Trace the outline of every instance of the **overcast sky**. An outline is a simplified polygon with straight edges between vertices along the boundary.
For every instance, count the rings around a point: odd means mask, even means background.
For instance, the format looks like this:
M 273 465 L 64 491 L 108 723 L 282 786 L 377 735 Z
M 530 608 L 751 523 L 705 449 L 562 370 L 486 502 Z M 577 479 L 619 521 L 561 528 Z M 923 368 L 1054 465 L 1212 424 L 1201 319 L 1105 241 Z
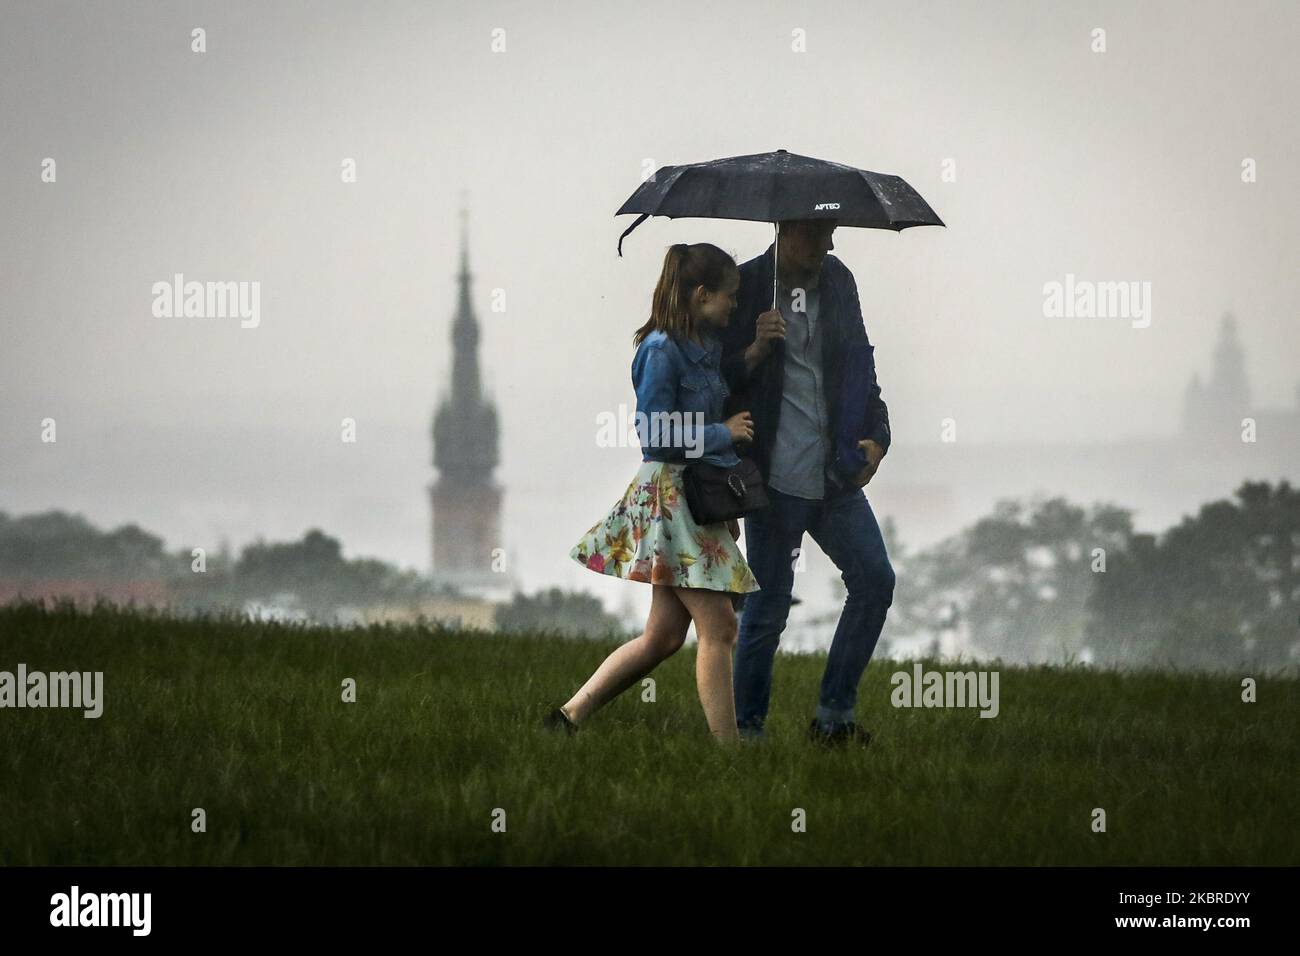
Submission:
M 994 3 L 395 3 L 5 3 L 0 8 L 0 255 L 5 283 L 0 301 L 0 508 L 11 513 L 65 507 L 107 528 L 133 520 L 177 546 L 296 537 L 315 525 L 343 539 L 346 551 L 428 569 L 431 413 L 448 379 L 462 190 L 466 194 L 485 382 L 501 413 L 505 543 L 526 585 L 590 585 L 567 550 L 621 493 L 640 461 L 639 449 L 596 447 L 596 414 L 632 405 L 630 333 L 643 323 L 667 244 L 712 240 L 744 260 L 766 249 L 772 230 L 761 223 L 648 220 L 615 252 L 618 206 L 651 167 L 782 148 L 907 178 L 949 227 L 836 232 L 836 252 L 855 273 L 897 442 L 937 441 L 940 419 L 956 417 L 963 440 L 1077 441 L 1173 432 L 1186 379 L 1206 369 L 1221 313 L 1235 312 L 1255 398 L 1264 406 L 1292 405 L 1299 376 L 1297 316 L 1297 6 L 1291 2 Z M 156 318 L 151 287 L 178 272 L 190 279 L 261 282 L 260 325 L 242 329 L 238 318 Z M 1150 282 L 1150 326 L 1120 318 L 1054 319 L 1043 316 L 1043 285 L 1070 275 L 1082 280 Z M 57 444 L 39 441 L 44 418 L 57 420 Z M 340 441 L 342 418 L 357 420 L 357 443 Z M 191 52 L 193 28 L 206 29 L 207 53 Z M 356 159 L 357 182 L 341 183 L 341 163 Z M 1242 183 L 1243 159 L 1255 160 L 1258 182 Z M 45 158 L 56 160 L 57 182 L 41 182 Z M 1092 52 L 1094 28 L 1105 29 L 1106 52 Z M 491 311 L 493 289 L 504 290 L 505 312 Z

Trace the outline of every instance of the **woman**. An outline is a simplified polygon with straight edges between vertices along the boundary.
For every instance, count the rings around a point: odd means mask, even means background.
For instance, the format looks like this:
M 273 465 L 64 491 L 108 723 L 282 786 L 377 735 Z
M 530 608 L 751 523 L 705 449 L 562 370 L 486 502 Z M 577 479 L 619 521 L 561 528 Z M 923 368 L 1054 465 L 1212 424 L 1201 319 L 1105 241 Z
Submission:
M 547 724 L 574 732 L 594 711 L 643 678 L 681 647 L 693 620 L 699 644 L 696 669 L 698 691 L 709 729 L 718 741 L 738 740 L 732 681 L 732 650 L 737 634 L 735 606 L 741 595 L 760 588 L 735 542 L 740 533 L 737 521 L 698 526 L 688 509 L 680 475 L 689 462 L 698 461 L 729 467 L 739 463 L 733 443 L 753 440 L 752 420 L 747 410 L 721 421 L 728 388 L 720 372 L 721 342 L 716 333 L 727 324 L 735 307 L 740 275 L 733 259 L 712 243 L 676 244 L 669 249 L 653 297 L 650 319 L 632 337 L 637 349 L 632 365 L 643 461 L 621 500 L 574 546 L 569 555 L 592 571 L 648 584 L 653 588 L 652 605 L 644 633 L 616 649 L 567 703 L 548 714 Z M 758 350 L 747 356 L 746 371 L 752 370 Z

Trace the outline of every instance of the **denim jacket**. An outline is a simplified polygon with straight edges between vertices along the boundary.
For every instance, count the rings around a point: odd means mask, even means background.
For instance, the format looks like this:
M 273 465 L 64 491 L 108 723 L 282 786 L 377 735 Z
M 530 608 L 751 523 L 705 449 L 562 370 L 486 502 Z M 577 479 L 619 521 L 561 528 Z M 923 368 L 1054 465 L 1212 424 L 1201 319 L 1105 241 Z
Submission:
M 643 461 L 692 462 L 697 461 L 728 467 L 738 464 L 730 433 L 723 421 L 723 409 L 729 390 L 720 369 L 722 342 L 705 329 L 700 332 L 705 348 L 684 337 L 679 339 L 661 330 L 654 330 L 640 344 L 632 361 L 631 375 L 637 398 L 637 428 L 643 451 Z

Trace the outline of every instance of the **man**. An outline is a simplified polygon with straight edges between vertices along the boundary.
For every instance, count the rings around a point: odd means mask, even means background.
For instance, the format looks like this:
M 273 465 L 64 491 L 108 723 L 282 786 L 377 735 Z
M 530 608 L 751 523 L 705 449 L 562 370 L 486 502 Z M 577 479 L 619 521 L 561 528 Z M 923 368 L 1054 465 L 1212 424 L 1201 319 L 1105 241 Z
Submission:
M 741 280 L 735 313 L 723 332 L 723 370 L 732 393 L 730 409 L 751 411 L 754 426 L 753 457 L 763 475 L 772 506 L 745 519 L 747 561 L 762 589 L 745 596 L 734 663 L 734 684 L 737 721 L 741 736 L 761 739 L 769 705 L 774 656 L 789 613 L 795 569 L 805 531 L 809 533 L 840 571 L 849 593 L 832 641 L 809 737 L 820 742 L 870 741 L 870 734 L 855 723 L 857 686 L 877 643 L 893 595 L 895 576 L 875 517 L 863 491 L 891 444 L 888 414 L 871 362 L 866 437 L 859 443 L 869 463 L 851 481 L 841 477 L 833 465 L 846 351 L 856 341 L 873 353 L 866 334 L 855 280 L 846 265 L 828 253 L 833 247 L 834 220 L 803 220 L 780 223 L 778 309 L 771 309 L 775 247 L 740 266 Z

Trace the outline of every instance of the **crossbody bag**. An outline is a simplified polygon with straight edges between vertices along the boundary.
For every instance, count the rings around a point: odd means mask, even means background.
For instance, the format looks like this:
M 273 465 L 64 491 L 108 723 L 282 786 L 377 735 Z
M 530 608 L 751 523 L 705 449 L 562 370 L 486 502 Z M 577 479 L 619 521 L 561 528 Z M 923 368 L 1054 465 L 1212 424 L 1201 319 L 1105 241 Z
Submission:
M 737 518 L 766 508 L 769 504 L 761 473 L 755 462 L 749 458 L 741 458 L 737 466 L 725 467 L 703 462 L 693 462 L 683 469 L 682 479 L 688 508 L 696 524 L 705 525 Z

